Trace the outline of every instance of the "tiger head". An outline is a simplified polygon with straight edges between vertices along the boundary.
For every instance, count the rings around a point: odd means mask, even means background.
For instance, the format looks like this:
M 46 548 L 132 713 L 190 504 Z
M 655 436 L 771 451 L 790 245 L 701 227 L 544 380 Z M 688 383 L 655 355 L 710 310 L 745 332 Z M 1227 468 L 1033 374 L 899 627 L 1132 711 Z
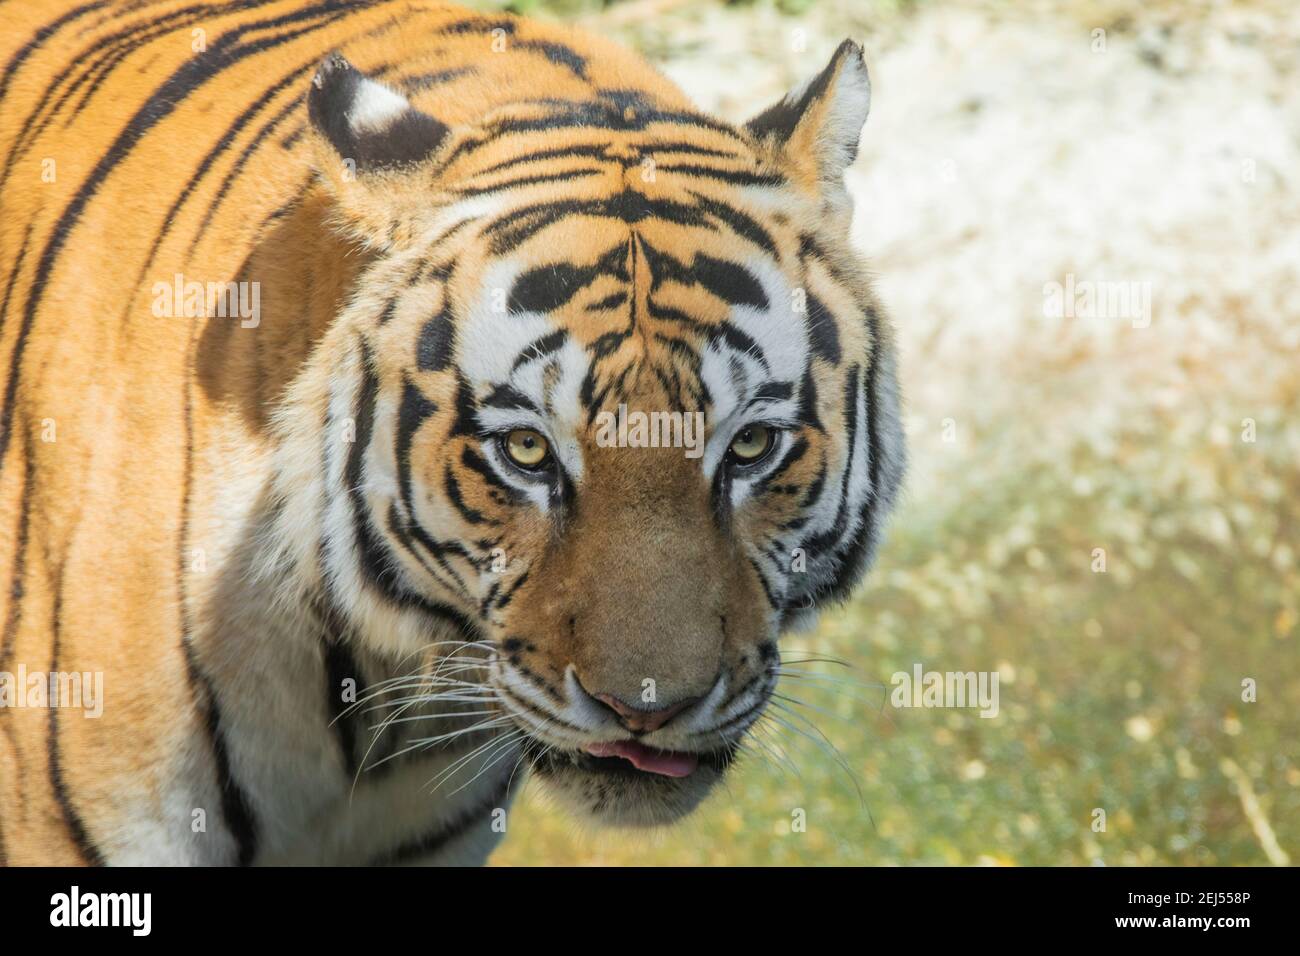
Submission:
M 870 561 L 904 467 L 890 330 L 847 243 L 852 206 L 843 180 L 868 112 L 870 87 L 860 48 L 846 41 L 821 73 L 742 127 L 703 116 L 666 83 L 652 89 L 594 89 L 582 99 L 545 98 L 495 107 L 475 123 L 445 121 L 435 95 L 408 97 L 334 55 L 321 64 L 308 98 L 318 165 L 336 225 L 359 248 L 365 267 L 333 335 L 344 358 L 329 369 L 327 423 L 355 422 L 355 439 L 326 457 L 325 580 L 367 640 L 398 655 L 430 644 L 433 622 L 450 620 L 471 635 L 457 660 L 482 652 L 485 691 L 539 776 L 563 802 L 599 820 L 630 825 L 664 824 L 691 810 L 723 775 L 779 678 L 778 635 L 850 590 Z

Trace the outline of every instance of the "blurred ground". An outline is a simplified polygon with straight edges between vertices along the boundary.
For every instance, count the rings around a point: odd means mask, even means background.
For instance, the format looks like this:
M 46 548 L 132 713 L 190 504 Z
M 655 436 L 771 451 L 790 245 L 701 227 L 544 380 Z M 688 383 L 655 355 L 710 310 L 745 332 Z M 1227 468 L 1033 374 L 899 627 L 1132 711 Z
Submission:
M 805 737 L 774 726 L 767 744 L 785 749 L 793 768 L 752 756 L 707 808 L 679 828 L 650 836 L 584 832 L 527 786 L 494 863 L 817 864 L 1252 864 L 1300 862 L 1300 513 L 1300 76 L 1300 9 L 1287 2 L 1192 4 L 897 2 L 846 0 L 771 5 L 632 0 L 601 10 L 576 2 L 559 11 L 647 53 L 707 108 L 740 121 L 819 68 L 844 35 L 865 41 L 873 71 L 874 107 L 850 182 L 860 204 L 854 232 L 900 331 L 912 461 L 908 491 L 876 568 L 852 603 L 785 647 L 852 663 L 804 666 L 875 687 L 809 680 L 784 686 L 842 755 L 848 772 Z M 1002 712 L 991 720 L 969 711 L 888 707 L 890 675 L 920 662 L 927 670 L 999 672 Z M 1045 317 L 1044 284 L 1076 280 L 1150 283 L 1151 321 Z M 1242 702 L 1244 678 L 1257 681 L 1257 702 Z M 806 813 L 806 832 L 791 832 L 797 810 Z M 1106 811 L 1106 831 L 1094 832 L 1095 809 Z M 1105 550 L 1106 572 L 1094 572 L 1097 548 Z

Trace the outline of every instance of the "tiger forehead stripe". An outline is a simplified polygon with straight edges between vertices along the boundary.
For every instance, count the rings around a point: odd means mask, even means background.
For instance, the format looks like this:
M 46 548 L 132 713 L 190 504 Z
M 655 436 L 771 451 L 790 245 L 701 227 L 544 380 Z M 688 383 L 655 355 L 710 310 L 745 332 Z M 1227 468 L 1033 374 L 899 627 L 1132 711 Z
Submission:
M 680 127 L 717 136 L 724 141 L 733 141 L 737 147 L 744 146 L 744 139 L 731 127 L 704 115 L 686 110 L 658 107 L 647 101 L 640 91 L 603 90 L 596 92 L 597 99 L 580 101 L 549 99 L 521 102 L 514 109 L 533 115 L 505 116 L 490 122 L 482 133 L 459 144 L 444 160 L 448 165 L 513 135 L 542 132 L 552 134 L 575 130 L 602 129 L 615 132 L 642 132 L 659 127 Z

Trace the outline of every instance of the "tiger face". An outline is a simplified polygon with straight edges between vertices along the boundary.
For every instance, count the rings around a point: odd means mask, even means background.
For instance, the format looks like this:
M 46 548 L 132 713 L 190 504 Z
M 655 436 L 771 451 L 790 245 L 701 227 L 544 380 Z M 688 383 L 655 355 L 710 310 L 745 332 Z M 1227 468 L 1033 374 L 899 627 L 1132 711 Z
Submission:
M 541 100 L 494 111 L 475 123 L 450 124 L 334 55 L 321 66 L 308 97 L 320 172 L 334 200 L 336 225 L 365 248 L 366 268 L 339 328 L 349 366 L 334 371 L 330 415 L 355 417 L 356 439 L 331 467 L 347 493 L 331 505 L 327 576 L 369 640 L 398 653 L 428 646 L 431 616 L 453 620 L 469 637 L 454 668 L 490 702 L 494 731 L 513 736 L 538 777 L 569 806 L 597 820 L 630 825 L 664 824 L 690 811 L 725 773 L 778 682 L 780 633 L 848 591 L 870 561 L 903 468 L 890 331 L 846 242 L 851 208 L 843 180 L 868 111 L 869 83 L 859 48 L 846 41 L 819 75 L 743 127 L 720 123 L 656 92 L 601 89 L 585 100 Z

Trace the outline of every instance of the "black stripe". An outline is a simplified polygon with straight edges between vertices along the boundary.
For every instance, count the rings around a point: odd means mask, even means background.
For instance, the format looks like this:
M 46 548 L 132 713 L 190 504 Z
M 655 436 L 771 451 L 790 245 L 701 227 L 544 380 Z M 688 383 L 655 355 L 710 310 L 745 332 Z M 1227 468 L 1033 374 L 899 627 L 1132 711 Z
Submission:
M 505 608 L 511 603 L 517 592 L 524 584 L 528 579 L 530 571 L 523 571 L 497 600 L 495 607 L 499 610 Z
M 542 415 L 542 409 L 538 408 L 529 396 L 508 384 L 496 384 L 493 389 L 481 402 L 482 406 L 507 410 L 527 409 Z
M 776 255 L 779 251 L 771 236 L 755 219 L 722 201 L 705 196 L 692 190 L 688 190 L 702 212 L 724 223 L 737 235 L 748 240 L 762 249 Z
M 6 65 L 3 76 L 0 76 L 0 101 L 2 101 L 13 77 L 24 61 L 66 24 L 74 21 L 94 11 L 110 4 L 113 0 L 97 0 L 71 10 L 37 30 L 31 39 L 18 50 Z
M 523 500 L 520 492 L 503 481 L 489 463 L 468 444 L 462 450 L 461 461 L 462 465 L 475 472 L 492 488 L 499 492 L 502 496 L 503 503 L 513 505 Z
M 257 826 L 248 796 L 232 772 L 227 744 L 215 690 L 210 679 L 200 668 L 192 645 L 188 640 L 183 643 L 188 678 L 204 720 L 204 724 L 214 761 L 223 817 L 237 847 L 235 863 L 240 866 L 250 866 L 257 853 Z
M 416 519 L 403 523 L 399 521 L 395 504 L 390 509 L 388 527 L 406 550 L 412 554 L 432 577 L 449 590 L 457 591 L 468 600 L 473 600 L 464 580 L 447 559 L 448 555 L 459 557 L 477 569 L 482 563 L 458 540 L 435 540 Z M 413 545 L 418 544 L 453 581 L 449 585 L 428 563 Z M 446 617 L 450 609 L 439 604 L 441 616 Z
M 568 333 L 566 329 L 560 328 L 538 338 L 520 352 L 512 366 L 512 372 L 517 371 L 521 366 L 546 357 L 559 350 L 568 341 Z
M 617 94 L 612 91 L 602 91 L 603 101 L 580 101 L 549 99 L 521 102 L 519 106 L 536 105 L 553 109 L 544 116 L 503 118 L 492 124 L 481 138 L 466 140 L 456 146 L 445 161 L 449 164 L 463 156 L 495 143 L 505 136 L 518 133 L 600 129 L 615 131 L 643 131 L 652 124 L 665 124 L 703 128 L 745 144 L 744 137 L 730 126 L 705 115 L 686 111 L 664 111 L 649 105 L 634 92 Z
M 414 435 L 423 423 L 438 410 L 437 404 L 426 398 L 412 382 L 404 380 L 403 395 L 399 407 L 395 454 L 398 470 L 399 489 L 405 521 L 398 520 L 398 515 L 390 514 L 389 528 L 403 545 L 420 563 L 431 576 L 449 590 L 467 591 L 464 580 L 444 558 L 447 553 L 459 554 L 472 562 L 469 552 L 457 542 L 438 542 L 424 531 L 414 510 L 410 455 Z M 426 563 L 414 546 L 415 541 L 419 543 L 451 578 L 453 583 L 449 585 L 435 570 Z
M 192 640 L 192 624 L 188 610 L 187 555 L 190 499 L 192 488 L 194 439 L 192 381 L 187 378 L 183 390 L 184 451 L 179 525 L 177 537 L 177 598 L 181 629 L 180 641 L 186 665 L 187 679 L 192 698 L 202 713 L 212 755 L 224 820 L 236 844 L 236 865 L 250 866 L 257 852 L 257 826 L 248 796 L 232 771 L 215 688 L 211 680 L 200 666 Z M 191 363 L 195 335 L 191 333 L 186 347 L 187 367 Z
M 776 596 L 764 573 L 756 561 L 751 558 L 746 558 L 755 572 L 760 582 L 765 598 L 772 609 L 777 610 L 783 610 L 782 603 Z
M 258 231 L 259 235 L 263 234 L 270 224 L 284 218 L 294 211 L 306 196 L 310 185 L 310 180 L 305 180 L 298 188 L 292 197 L 269 214 L 263 221 Z
M 103 80 L 128 56 L 151 41 L 166 34 L 180 31 L 206 21 L 215 12 L 222 14 L 248 9 L 251 3 L 247 1 L 243 3 L 230 3 L 225 7 L 209 4 L 189 7 L 136 23 L 126 30 L 108 39 L 114 41 L 111 45 L 102 40 L 97 40 L 94 45 L 94 56 L 88 69 L 70 85 L 54 108 L 55 115 L 75 90 L 84 86 L 84 92 L 64 125 L 68 125 L 76 116 L 83 112 L 95 93 L 100 91 Z
M 841 552 L 839 574 L 828 590 L 829 598 L 835 599 L 846 595 L 861 572 L 875 544 L 878 510 L 885 505 L 879 485 L 879 462 L 881 451 L 877 405 L 878 373 L 880 363 L 878 318 L 873 310 L 868 309 L 868 321 L 873 337 L 873 346 L 877 351 L 868 368 L 865 386 L 866 426 L 868 446 L 868 473 L 870 489 L 860 512 L 860 526 L 855 537 Z
M 363 0 L 324 0 L 316 5 L 272 18 L 246 23 L 221 36 L 203 56 L 190 58 L 165 81 L 136 113 L 106 151 L 60 215 L 42 252 L 12 352 L 0 423 L 0 463 L 4 460 L 10 443 L 14 403 L 25 345 L 54 265 L 86 207 L 115 168 L 148 131 L 168 116 L 194 91 L 221 72 L 234 66 L 246 58 L 328 25 L 335 17 L 301 31 L 268 36 L 246 43 L 240 42 L 245 33 L 256 30 L 270 30 L 338 11 L 346 11 L 359 5 Z
M 494 582 L 487 593 L 481 601 L 479 607 L 479 617 L 486 619 L 491 605 L 495 599 L 500 588 L 500 582 Z
M 464 520 L 468 523 L 475 525 L 486 524 L 495 526 L 501 523 L 489 518 L 479 511 L 470 507 L 465 501 L 450 463 L 444 468 L 444 489 L 448 498 Z
M 509 657 L 510 663 L 521 676 L 536 688 L 540 690 L 562 707 L 567 706 L 566 698 L 542 677 L 523 663 L 516 652 Z M 569 724 L 560 724 L 572 730 L 582 732 L 582 728 Z M 541 714 L 545 713 L 539 708 L 532 708 L 531 712 Z
M 18 517 L 18 526 L 13 551 L 13 564 L 10 583 L 9 606 L 4 628 L 3 637 L 0 641 L 0 671 L 7 671 L 21 617 L 22 602 L 25 594 L 24 576 L 26 552 L 29 536 L 30 509 L 28 497 L 35 474 L 35 464 L 33 455 L 25 454 L 23 484 L 21 488 L 19 498 L 23 505 Z M 4 712 L 0 710 L 0 716 L 5 716 Z
M 877 380 L 882 349 L 880 323 L 879 317 L 874 308 L 869 304 L 866 309 L 866 316 L 873 352 L 868 371 L 868 379 L 865 386 L 869 453 L 868 471 L 872 497 L 879 497 L 878 474 L 879 457 L 878 450 L 879 446 L 878 423 L 876 412 L 877 396 Z
M 356 433 L 345 468 L 344 489 L 351 505 L 355 543 L 356 561 L 366 583 L 382 596 L 403 610 L 417 610 L 437 619 L 449 622 L 462 631 L 471 632 L 472 627 L 462 613 L 447 605 L 429 600 L 405 587 L 400 580 L 394 557 L 374 529 L 363 489 L 363 467 L 364 455 L 372 439 L 375 407 L 378 396 L 379 383 L 367 348 L 362 345 L 364 375 L 355 413 Z M 436 555 L 453 545 L 444 545 L 442 549 L 420 532 L 418 524 L 411 523 L 407 529 L 418 540 L 429 545 Z
M 745 268 L 735 263 L 715 258 L 702 253 L 697 253 L 690 267 L 690 272 L 698 283 L 715 296 L 733 306 L 749 306 L 764 310 L 769 308 L 769 301 L 759 280 Z
M 362 345 L 363 378 L 354 413 L 355 433 L 344 468 L 344 491 L 351 505 L 353 525 L 360 567 L 367 581 L 380 592 L 398 600 L 402 589 L 394 583 L 395 570 L 375 539 L 368 516 L 368 509 L 362 484 L 364 457 L 371 440 L 379 383 L 371 361 L 369 349 Z
M 823 453 L 819 466 L 818 474 L 806 490 L 805 494 L 800 503 L 800 508 L 805 510 L 812 507 L 820 497 L 828 474 L 828 463 Z
M 489 20 L 482 16 L 458 20 L 441 28 L 437 32 L 443 35 L 463 35 L 471 33 L 491 33 L 499 29 L 511 37 L 515 34 L 518 24 L 517 20 L 503 17 L 495 20 Z
M 473 393 L 473 388 L 465 377 L 458 373 L 455 406 L 455 415 L 450 434 L 454 436 L 461 436 L 478 437 L 480 430 L 477 419 L 478 405 Z
M 127 56 L 145 44 L 173 30 L 182 30 L 216 11 L 223 13 L 240 11 L 256 4 L 257 0 L 242 0 L 223 9 L 219 6 L 207 5 L 192 6 L 133 23 L 127 28 L 98 39 L 80 56 L 75 57 L 44 89 L 44 95 L 36 110 L 28 115 L 8 154 L 0 186 L 7 182 L 17 160 L 46 130 L 72 95 L 82 86 L 86 86 L 86 92 L 72 116 L 79 114 L 93 93 L 101 88 L 101 81 Z M 85 69 L 51 104 L 57 88 L 83 65 Z
M 812 371 L 811 363 L 805 367 L 799 393 L 799 406 L 798 417 L 800 421 L 824 434 L 826 430 L 820 419 L 817 408 L 817 386 Z
M 810 293 L 807 296 L 807 324 L 814 354 L 830 363 L 838 365 L 841 360 L 841 351 L 838 328 L 835 318 L 818 298 Z
M 756 173 L 745 170 L 730 170 L 699 164 L 665 164 L 656 165 L 656 172 L 676 172 L 695 177 L 711 179 L 735 185 L 777 187 L 785 184 L 785 177 L 775 173 Z
M 137 275 L 134 287 L 139 287 L 156 256 L 158 250 L 177 222 L 177 213 L 198 187 L 202 179 L 217 159 L 225 153 L 235 137 L 269 102 L 275 95 L 305 75 L 312 67 L 314 61 L 299 67 L 269 88 L 238 116 L 200 163 L 166 213 Z M 206 218 L 187 247 L 186 256 L 191 256 L 208 225 Z M 286 110 L 299 106 L 295 100 Z
M 553 64 L 567 68 L 581 80 L 587 80 L 587 63 L 586 59 L 564 44 L 543 40 L 527 40 L 513 44 L 513 49 L 539 53 Z
M 783 474 L 804 457 L 810 447 L 807 439 L 801 436 L 793 442 L 777 466 L 759 480 L 756 484 L 758 490 L 766 489 Z
M 3 300 L 0 304 L 0 328 L 3 328 L 8 315 L 12 294 L 25 260 L 34 223 L 29 221 L 24 231 L 20 247 L 7 281 Z
M 812 259 L 818 262 L 838 284 L 852 288 L 855 284 L 855 280 L 836 264 L 835 260 L 822 248 L 815 237 L 802 232 L 799 237 L 799 255 L 801 259 Z
M 618 291 L 610 294 L 602 299 L 587 305 L 584 311 L 591 312 L 606 311 L 617 308 L 627 302 L 629 296 L 626 291 Z M 610 338 L 615 338 L 620 344 L 627 336 L 629 332 L 617 332 L 613 333 L 605 333 L 589 347 L 594 354 L 601 355 L 606 354 L 610 347 Z
M 732 472 L 724 460 L 716 467 L 710 491 L 711 503 L 715 521 L 720 529 L 725 532 L 729 531 L 731 523 L 731 502 Z
M 479 71 L 474 67 L 467 66 L 447 69 L 430 73 L 418 74 L 407 76 L 398 81 L 399 88 L 409 97 L 436 86 L 440 86 L 449 82 L 468 76 L 477 75 Z
M 757 361 L 766 372 L 770 367 L 765 354 L 756 341 L 729 321 L 725 321 L 709 328 L 709 337 L 711 342 L 715 342 L 720 339 L 733 350 Z
M 350 707 L 344 703 L 342 696 L 343 681 L 351 679 L 358 688 L 361 684 L 361 671 L 342 634 L 330 633 L 323 637 L 327 723 L 332 729 L 339 747 L 347 777 L 351 778 L 356 776 L 358 769 L 356 742 L 356 729 L 348 713 Z
M 849 490 L 856 447 L 857 411 L 861 367 L 854 363 L 846 377 L 843 399 L 845 403 L 845 432 L 847 436 L 847 445 L 844 470 L 841 479 L 840 498 L 835 519 L 829 529 L 808 539 L 804 544 L 805 550 L 811 553 L 821 553 L 835 548 L 840 542 L 847 526 L 850 503 Z
M 519 277 L 513 284 L 508 303 L 508 313 L 513 315 L 536 312 L 549 312 L 564 306 L 579 292 L 599 277 L 607 276 L 626 281 L 631 277 L 626 267 L 627 243 L 619 243 L 602 253 L 594 265 L 580 266 L 567 262 L 554 262 L 530 270 Z
M 59 806 L 63 821 L 82 859 L 91 865 L 102 866 L 105 862 L 102 854 L 91 838 L 67 788 L 63 775 L 59 745 L 59 732 L 58 715 L 61 708 L 53 701 L 49 701 L 48 755 L 51 784 L 55 799 Z M 57 674 L 59 670 L 59 657 L 61 641 L 61 619 L 65 565 L 61 564 L 57 572 L 57 578 L 52 610 L 51 656 L 50 673 Z
M 488 185 L 455 188 L 454 192 L 461 198 L 468 198 L 510 189 L 555 182 L 567 182 L 584 177 L 600 175 L 605 171 L 597 168 L 583 168 L 579 167 L 552 173 L 543 173 L 501 181 Z
M 450 365 L 454 354 L 455 332 L 450 299 L 450 289 L 444 285 L 443 292 L 443 305 L 439 312 L 423 324 L 417 342 L 416 354 L 417 368 L 423 371 L 445 371 Z
M 306 132 L 308 125 L 304 122 L 299 124 L 283 137 L 280 141 L 280 146 L 287 150 L 291 150 Z
M 558 158 L 581 157 L 608 159 L 608 144 L 604 143 L 589 144 L 548 149 L 517 155 L 494 164 L 484 169 L 476 171 L 472 175 L 476 178 L 524 164 Z
M 657 141 L 644 144 L 639 147 L 640 153 L 609 155 L 609 142 L 598 142 L 538 150 L 506 158 L 486 168 L 469 172 L 472 177 L 477 177 L 528 163 L 557 158 L 584 157 L 616 162 L 624 169 L 640 165 L 647 155 L 674 154 L 703 156 L 743 161 L 747 157 L 737 152 L 707 147 L 685 142 L 663 142 Z M 486 145 L 486 142 L 475 142 L 474 147 Z
M 488 224 L 482 231 L 482 235 L 491 237 L 490 252 L 494 255 L 503 255 L 512 251 L 529 238 L 555 222 L 571 217 L 586 216 L 619 219 L 629 224 L 636 224 L 650 218 L 665 220 L 679 225 L 712 228 L 704 214 L 694 206 L 665 199 L 654 198 L 632 190 L 624 190 L 610 197 L 593 199 L 571 199 L 533 204 L 515 209 Z
M 399 487 L 404 509 L 413 521 L 411 467 L 410 456 L 413 437 L 424 422 L 438 411 L 438 405 L 427 397 L 408 379 L 404 379 L 402 395 L 399 406 L 395 450 L 398 471 Z
M 655 141 L 646 144 L 642 147 L 645 151 L 656 155 L 663 154 L 673 154 L 694 155 L 743 161 L 752 161 L 750 157 L 740 153 L 708 147 L 686 142 L 673 142 Z
M 763 384 L 755 391 L 752 403 L 761 400 L 773 400 L 780 401 L 790 399 L 795 392 L 790 382 L 772 380 Z
M 480 822 L 494 810 L 500 808 L 504 809 L 511 778 L 507 777 L 486 799 L 467 809 L 450 821 L 439 825 L 435 830 L 422 837 L 401 844 L 389 851 L 373 859 L 369 865 L 376 866 L 399 865 L 440 851 L 456 838 L 462 835 L 476 823 Z
M 520 276 L 513 285 L 508 302 L 508 313 L 512 315 L 551 312 L 565 305 L 581 290 L 596 277 L 597 273 L 593 267 L 582 267 L 563 262 L 559 262 L 532 269 Z

